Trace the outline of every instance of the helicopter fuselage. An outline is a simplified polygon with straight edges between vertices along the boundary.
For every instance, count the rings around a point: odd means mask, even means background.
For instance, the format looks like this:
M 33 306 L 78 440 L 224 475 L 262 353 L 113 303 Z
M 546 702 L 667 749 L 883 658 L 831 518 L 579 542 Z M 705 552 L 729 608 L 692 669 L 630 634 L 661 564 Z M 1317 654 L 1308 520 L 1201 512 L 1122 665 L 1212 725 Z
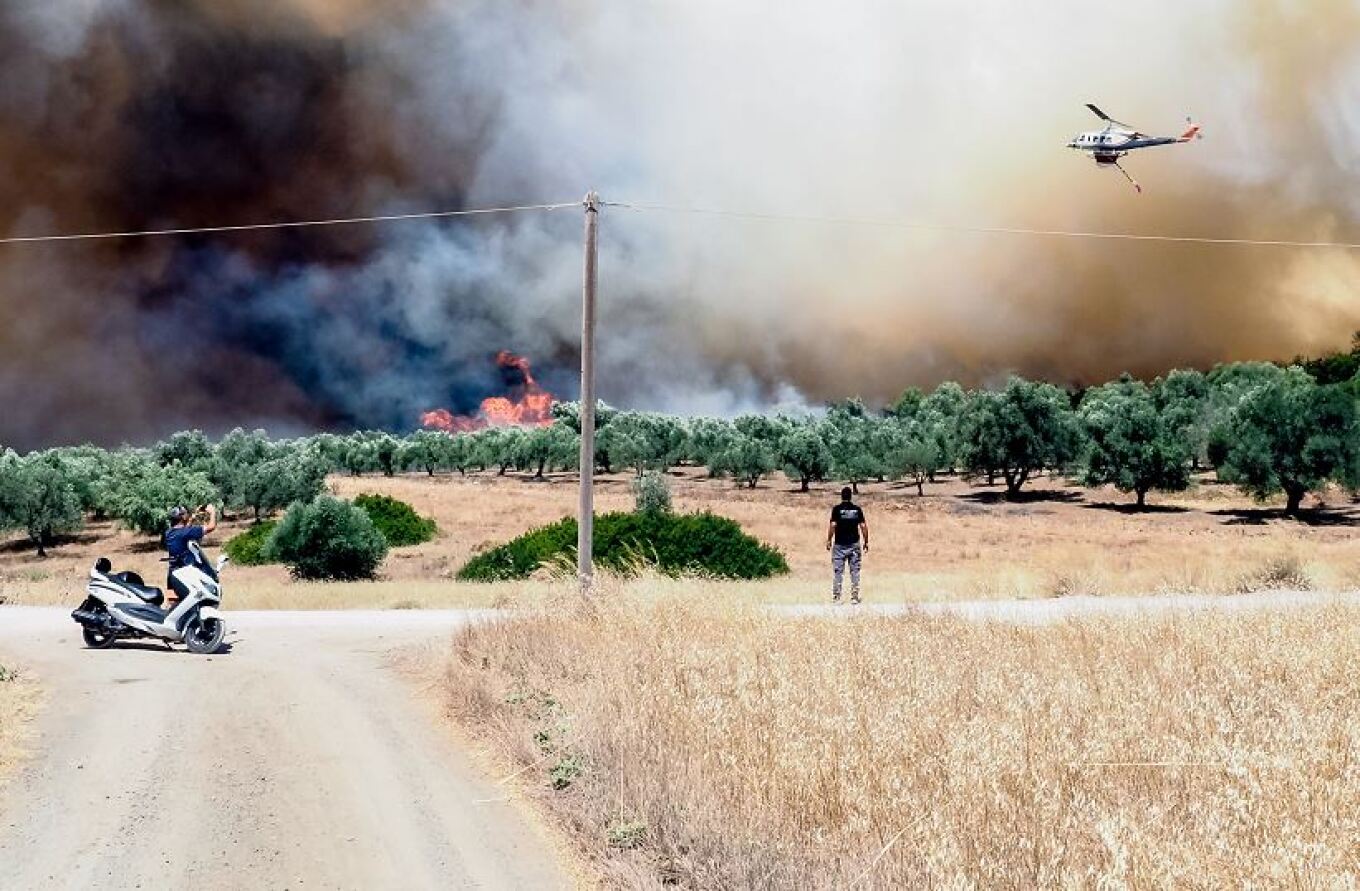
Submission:
M 1077 135 L 1068 144 L 1069 148 L 1090 154 L 1098 164 L 1114 164 L 1130 152 L 1139 149 L 1174 144 L 1186 141 L 1194 135 L 1193 131 L 1182 137 L 1151 137 L 1139 133 L 1114 129 L 1085 132 Z

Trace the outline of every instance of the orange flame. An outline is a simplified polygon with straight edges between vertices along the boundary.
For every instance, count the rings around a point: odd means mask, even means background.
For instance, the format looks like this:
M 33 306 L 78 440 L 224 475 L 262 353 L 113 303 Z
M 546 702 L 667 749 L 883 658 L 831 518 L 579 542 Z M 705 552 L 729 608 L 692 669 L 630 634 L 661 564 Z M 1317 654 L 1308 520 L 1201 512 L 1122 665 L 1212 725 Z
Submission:
M 528 359 L 502 349 L 496 356 L 497 366 L 504 371 L 511 370 L 518 372 L 519 381 L 512 385 L 510 395 L 489 397 L 482 402 L 479 411 L 474 415 L 456 415 L 442 408 L 421 413 L 421 423 L 425 428 L 442 430 L 451 433 L 471 432 L 490 426 L 547 426 L 554 422 L 550 411 L 556 397 L 538 385 L 531 372 Z

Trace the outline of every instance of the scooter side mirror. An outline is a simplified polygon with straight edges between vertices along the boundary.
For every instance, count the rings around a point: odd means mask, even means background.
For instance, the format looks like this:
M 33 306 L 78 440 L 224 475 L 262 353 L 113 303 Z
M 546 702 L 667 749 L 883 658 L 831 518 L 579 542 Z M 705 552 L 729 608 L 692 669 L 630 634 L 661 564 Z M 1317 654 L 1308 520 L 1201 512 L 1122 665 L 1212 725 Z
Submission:
M 221 554 L 217 560 L 216 567 L 219 571 L 230 562 L 230 558 L 225 554 Z
M 94 569 L 98 572 L 105 574 L 111 571 L 112 567 L 111 561 L 106 557 L 99 557 L 94 565 Z

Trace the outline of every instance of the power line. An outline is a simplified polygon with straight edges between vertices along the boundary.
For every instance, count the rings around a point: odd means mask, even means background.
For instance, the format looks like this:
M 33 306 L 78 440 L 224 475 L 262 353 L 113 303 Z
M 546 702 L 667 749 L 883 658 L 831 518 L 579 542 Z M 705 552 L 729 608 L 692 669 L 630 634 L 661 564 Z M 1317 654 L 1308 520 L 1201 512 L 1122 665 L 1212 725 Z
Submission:
M 606 206 L 641 211 L 651 211 L 715 216 L 751 220 L 877 227 L 924 231 L 1045 237 L 1221 245 L 1309 248 L 1360 249 L 1360 243 L 1177 236 L 993 226 L 967 226 L 893 219 L 766 213 L 627 202 L 600 202 Z
M 634 202 L 599 201 L 598 206 L 630 210 L 701 215 L 739 219 L 827 225 L 842 225 L 972 234 L 1217 245 L 1360 250 L 1360 243 L 1181 236 L 997 226 L 969 226 L 898 219 L 770 213 Z M 581 201 L 371 216 L 246 224 L 30 236 L 0 237 L 0 245 L 172 236 L 334 226 L 435 219 L 534 211 L 548 211 L 581 207 Z
M 8 237 L 0 238 L 0 244 L 54 242 L 185 235 L 331 226 L 484 215 L 528 211 L 547 211 L 582 206 L 580 201 L 560 203 L 482 208 L 451 211 L 443 211 L 328 219 L 161 229 L 112 232 Z

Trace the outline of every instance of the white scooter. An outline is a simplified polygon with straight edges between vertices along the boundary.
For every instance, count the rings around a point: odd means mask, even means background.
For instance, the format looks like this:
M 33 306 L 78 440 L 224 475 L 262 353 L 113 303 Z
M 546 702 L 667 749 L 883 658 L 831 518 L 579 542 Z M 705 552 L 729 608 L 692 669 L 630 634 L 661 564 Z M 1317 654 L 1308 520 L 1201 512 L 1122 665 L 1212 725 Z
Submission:
M 146 586 L 140 576 L 132 572 L 113 573 L 110 561 L 101 557 L 90 572 L 87 599 L 71 616 L 81 627 L 87 647 L 105 649 L 121 638 L 155 638 L 170 642 L 183 642 L 193 653 L 212 654 L 221 646 L 226 630 L 219 607 L 221 600 L 220 570 L 229 560 L 224 554 L 213 567 L 196 541 L 188 544 L 191 560 L 170 573 L 171 586 L 180 599 L 172 610 L 163 609 L 164 593 L 160 588 Z

